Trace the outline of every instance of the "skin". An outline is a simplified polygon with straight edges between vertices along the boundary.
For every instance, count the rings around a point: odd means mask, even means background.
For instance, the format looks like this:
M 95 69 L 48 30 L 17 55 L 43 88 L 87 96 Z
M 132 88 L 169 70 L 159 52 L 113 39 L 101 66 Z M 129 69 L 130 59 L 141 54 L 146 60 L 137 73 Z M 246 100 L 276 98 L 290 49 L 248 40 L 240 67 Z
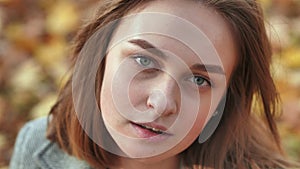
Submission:
M 128 24 L 122 22 L 114 34 L 106 60 L 106 65 L 101 92 L 100 105 L 105 126 L 117 144 L 127 157 L 121 157 L 120 166 L 114 166 L 110 168 L 153 168 L 157 169 L 178 168 L 180 161 L 179 154 L 190 146 L 200 134 L 205 124 L 212 115 L 224 93 L 237 59 L 237 51 L 235 43 L 230 27 L 223 18 L 214 11 L 205 7 L 198 3 L 191 1 L 171 0 L 150 2 L 144 9 L 130 13 L 136 15 Z M 149 27 L 144 18 L 137 15 L 146 12 L 158 12 L 171 14 L 188 20 L 205 34 L 218 54 L 220 60 L 217 64 L 212 57 L 202 55 L 200 57 L 179 41 L 165 36 L 144 34 L 145 30 Z M 164 126 L 168 135 L 162 140 L 154 141 L 148 138 L 142 138 L 132 123 L 141 123 L 145 121 Z M 166 55 L 165 59 L 156 54 L 132 42 L 133 40 L 146 41 L 162 51 Z M 222 67 L 224 74 L 213 72 L 209 73 L 201 69 L 192 67 L 196 64 L 214 64 Z M 161 23 L 155 24 L 155 29 L 168 29 L 167 31 L 178 31 L 178 29 L 173 30 L 171 20 L 167 27 Z M 119 105 L 122 101 L 131 104 L 128 109 Z M 124 34 L 135 35 L 120 41 L 124 36 Z M 130 119 L 130 113 L 139 118 Z M 147 112 L 143 116 L 135 115 L 142 112 Z M 121 95 L 124 90 L 127 95 Z M 200 50 L 205 51 L 205 47 L 203 49 L 199 46 Z

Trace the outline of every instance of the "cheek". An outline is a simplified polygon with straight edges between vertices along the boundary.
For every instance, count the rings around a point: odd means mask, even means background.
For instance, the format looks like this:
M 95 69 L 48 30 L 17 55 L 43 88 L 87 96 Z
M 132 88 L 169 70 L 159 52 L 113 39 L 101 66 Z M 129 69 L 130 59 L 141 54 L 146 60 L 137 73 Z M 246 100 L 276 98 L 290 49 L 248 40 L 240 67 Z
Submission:
M 201 101 L 200 103 L 196 103 L 194 104 L 199 106 L 198 111 L 184 110 L 182 111 L 187 113 L 184 115 L 187 116 L 185 120 L 181 123 L 185 126 L 187 126 L 191 127 L 189 134 L 192 137 L 197 137 L 200 133 L 206 122 L 209 117 L 210 107 L 210 100 L 208 99 L 201 99 Z M 188 106 L 191 107 L 193 106 Z M 181 127 L 183 127 L 182 125 Z
M 179 131 L 184 128 L 190 128 L 187 135 L 184 138 L 181 143 L 177 145 L 177 149 L 178 147 L 179 151 L 183 151 L 187 148 L 196 140 L 197 140 L 200 134 L 204 127 L 206 122 L 209 115 L 210 107 L 210 96 L 209 98 L 207 97 L 205 98 L 201 97 L 201 101 L 200 104 L 198 103 L 194 103 L 199 105 L 199 108 L 198 112 L 195 113 L 197 113 L 196 118 L 188 118 L 191 117 L 195 117 L 195 116 L 194 112 L 191 111 L 189 112 L 194 114 L 185 114 L 186 118 L 181 120 L 179 127 L 177 130 Z M 186 111 L 184 112 L 188 112 L 190 111 Z
M 154 85 L 147 81 L 138 80 L 134 78 L 133 80 L 129 82 L 128 97 L 130 98 L 128 98 L 131 104 L 131 106 L 139 110 L 140 111 L 144 111 L 147 109 L 146 102 L 147 104 L 147 100 L 151 92 L 151 86 L 153 86 Z
M 192 137 L 196 137 L 199 136 L 199 135 L 204 127 L 206 122 L 209 117 L 209 112 L 210 106 L 207 104 L 202 104 L 204 105 L 200 105 L 200 108 L 197 116 L 196 119 L 193 124 L 190 134 Z
M 186 128 L 190 126 L 191 128 L 188 135 L 186 136 L 185 140 L 190 143 L 194 141 L 199 135 L 215 111 L 223 95 L 223 89 L 219 88 L 221 89 L 213 89 L 216 91 L 212 92 L 200 93 L 198 101 L 197 99 L 186 100 L 188 99 L 183 99 L 181 113 L 183 114 L 182 118 L 178 124 L 182 124 L 178 130 L 180 130 L 180 128 Z M 197 108 L 197 110 L 194 109 Z
M 133 106 L 140 104 L 141 102 L 142 101 L 147 99 L 148 91 L 150 86 L 146 83 L 141 82 L 133 80 L 132 80 L 129 85 L 128 94 L 129 99 Z
M 112 106 L 113 101 L 112 103 L 111 93 L 109 89 L 108 88 L 109 85 L 105 83 L 103 83 L 102 86 L 100 98 L 100 104 L 102 116 L 103 115 L 109 114 L 109 112 L 112 112 L 113 104 Z
M 113 70 L 109 69 L 106 69 L 104 73 L 104 75 L 101 88 L 100 99 L 100 106 L 102 115 L 105 116 L 104 119 L 109 119 L 114 115 L 116 111 L 114 107 L 114 100 L 112 94 L 112 90 L 113 74 Z

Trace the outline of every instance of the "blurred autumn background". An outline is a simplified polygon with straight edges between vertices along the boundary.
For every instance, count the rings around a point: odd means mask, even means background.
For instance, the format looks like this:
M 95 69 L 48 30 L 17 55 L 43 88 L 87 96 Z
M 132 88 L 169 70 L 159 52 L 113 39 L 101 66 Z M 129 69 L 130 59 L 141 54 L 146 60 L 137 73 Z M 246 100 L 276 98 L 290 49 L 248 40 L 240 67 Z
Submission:
M 15 139 L 19 129 L 27 121 L 31 119 L 46 115 L 56 99 L 60 87 L 64 84 L 69 66 L 68 53 L 71 41 L 79 27 L 93 14 L 95 5 L 98 0 L 0 0 L 0 169 L 6 169 L 8 165 L 12 152 Z M 278 120 L 279 125 L 284 147 L 292 159 L 300 162 L 300 0 L 260 0 L 263 4 L 270 37 L 274 48 L 274 54 L 273 73 L 279 90 L 282 97 L 283 107 L 283 115 Z

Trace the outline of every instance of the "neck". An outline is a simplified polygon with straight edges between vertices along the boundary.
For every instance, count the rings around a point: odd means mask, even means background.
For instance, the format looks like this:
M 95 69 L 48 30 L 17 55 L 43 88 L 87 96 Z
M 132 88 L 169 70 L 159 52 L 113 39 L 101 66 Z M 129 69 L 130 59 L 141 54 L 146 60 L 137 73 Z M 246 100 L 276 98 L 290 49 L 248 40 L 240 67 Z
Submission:
M 138 159 L 124 158 L 120 158 L 120 164 L 119 166 L 111 167 L 109 168 L 112 169 L 142 169 L 140 168 L 147 169 L 180 169 L 180 158 L 179 156 L 175 156 L 167 159 L 162 160 L 154 159 Z

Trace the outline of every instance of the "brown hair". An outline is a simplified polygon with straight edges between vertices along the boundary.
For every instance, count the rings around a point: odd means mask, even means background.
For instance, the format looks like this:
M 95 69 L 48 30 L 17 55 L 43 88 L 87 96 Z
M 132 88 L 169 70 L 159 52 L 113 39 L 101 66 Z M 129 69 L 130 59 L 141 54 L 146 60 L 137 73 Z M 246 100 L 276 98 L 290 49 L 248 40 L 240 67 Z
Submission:
M 199 144 L 197 140 L 187 149 L 182 154 L 184 163 L 187 168 L 200 168 L 211 167 L 217 169 L 225 168 L 230 169 L 236 168 L 243 169 L 255 168 L 259 169 L 272 168 L 284 168 L 289 167 L 289 163 L 284 160 L 279 137 L 274 119 L 278 111 L 278 97 L 276 89 L 270 73 L 270 67 L 272 51 L 266 33 L 262 11 L 255 0 L 199 0 L 199 3 L 216 11 L 224 17 L 231 26 L 239 51 L 237 66 L 233 72 L 227 93 L 225 108 L 221 122 L 213 135 L 204 144 Z M 47 135 L 49 139 L 57 143 L 64 150 L 70 154 L 82 159 L 95 168 L 105 168 L 113 163 L 112 158 L 116 159 L 116 156 L 105 151 L 92 141 L 82 128 L 77 118 L 74 108 L 72 96 L 72 76 L 60 93 L 57 103 L 53 107 L 50 114 L 53 117 L 49 123 L 48 131 Z M 79 32 L 74 41 L 73 54 L 73 62 L 75 63 L 80 52 L 87 41 L 96 31 L 102 28 L 110 22 L 123 17 L 131 10 L 139 8 L 152 1 L 140 0 L 131 1 L 127 0 L 102 0 L 98 11 L 95 18 L 89 24 L 84 26 Z M 96 95 L 98 100 L 100 92 L 105 62 L 104 60 L 99 67 L 96 82 Z M 114 28 L 107 30 L 103 37 L 102 52 L 105 52 Z

